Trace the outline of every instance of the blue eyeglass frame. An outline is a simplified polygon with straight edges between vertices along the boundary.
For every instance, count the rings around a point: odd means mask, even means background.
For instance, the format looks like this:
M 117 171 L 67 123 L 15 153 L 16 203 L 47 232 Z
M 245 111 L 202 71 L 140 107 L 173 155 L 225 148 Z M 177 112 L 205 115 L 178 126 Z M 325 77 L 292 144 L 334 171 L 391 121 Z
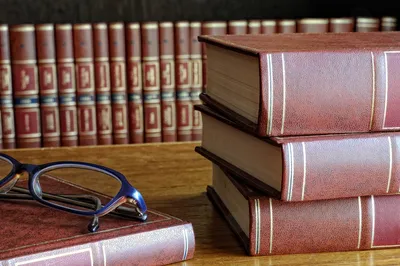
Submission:
M 142 220 L 147 220 L 147 206 L 140 192 L 130 184 L 123 174 L 113 169 L 103 166 L 86 162 L 74 161 L 59 161 L 43 164 L 36 165 L 34 164 L 24 164 L 12 157 L 4 153 L 0 153 L 0 158 L 9 162 L 12 166 L 11 172 L 4 178 L 0 180 L 0 189 L 11 182 L 15 182 L 10 186 L 12 187 L 18 179 L 18 173 L 27 172 L 29 176 L 28 185 L 31 196 L 40 203 L 49 207 L 83 216 L 92 216 L 99 217 L 103 216 L 117 208 L 124 203 L 127 202 L 135 203 L 141 215 L 142 215 Z M 42 193 L 40 186 L 39 178 L 43 173 L 60 168 L 76 168 L 92 170 L 108 174 L 121 182 L 121 187 L 118 193 L 104 206 L 94 211 L 83 211 L 52 203 L 42 199 L 41 195 Z

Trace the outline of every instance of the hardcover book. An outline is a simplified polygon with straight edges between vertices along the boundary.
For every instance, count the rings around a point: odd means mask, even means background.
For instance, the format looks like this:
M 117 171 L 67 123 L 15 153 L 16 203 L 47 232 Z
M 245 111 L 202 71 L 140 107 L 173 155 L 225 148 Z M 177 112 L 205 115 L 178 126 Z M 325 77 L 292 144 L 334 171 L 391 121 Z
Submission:
M 400 132 L 394 132 L 320 135 L 264 138 L 250 134 L 248 128 L 234 123 L 205 105 L 200 105 L 195 108 L 202 113 L 203 129 L 202 143 L 195 150 L 218 165 L 226 167 L 248 185 L 256 188 L 274 198 L 285 201 L 307 201 L 372 195 L 393 194 L 397 193 L 400 185 L 399 154 Z
M 147 221 L 141 221 L 114 216 L 110 213 L 100 218 L 100 227 L 96 233 L 89 233 L 86 228 L 90 218 L 75 215 L 43 206 L 32 200 L 0 199 L 1 234 L 0 247 L 0 266 L 29 265 L 119 265 L 163 265 L 191 259 L 194 255 L 195 239 L 191 223 L 155 210 L 149 210 Z M 43 176 L 40 181 L 42 186 L 49 187 L 57 191 L 62 191 L 67 194 L 86 194 L 95 195 L 102 201 L 109 197 L 77 185 L 49 176 Z M 27 181 L 19 181 L 18 187 L 27 188 Z
M 342 32 L 325 34 L 307 33 L 283 34 L 199 36 L 199 40 L 207 47 L 207 86 L 206 93 L 209 97 L 245 119 L 254 126 L 256 133 L 261 136 L 278 136 L 389 131 L 394 131 L 400 128 L 399 82 L 400 64 L 400 32 Z
M 399 216 L 395 211 L 400 201 L 400 195 L 368 196 L 306 202 L 284 202 L 270 198 L 259 192 L 248 187 L 237 181 L 233 175 L 226 174 L 223 169 L 213 164 L 212 186 L 207 186 L 207 193 L 210 200 L 225 219 L 230 227 L 244 247 L 248 255 L 257 256 L 345 251 L 368 250 L 399 247 L 400 241 L 398 237 L 400 231 L 397 225 L 400 221 Z

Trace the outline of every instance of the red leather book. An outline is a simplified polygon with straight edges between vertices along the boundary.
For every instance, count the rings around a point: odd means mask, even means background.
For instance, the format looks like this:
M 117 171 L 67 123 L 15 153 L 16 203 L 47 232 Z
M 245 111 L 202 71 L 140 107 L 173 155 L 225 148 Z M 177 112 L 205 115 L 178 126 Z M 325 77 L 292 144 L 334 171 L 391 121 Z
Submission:
M 250 34 L 260 34 L 261 32 L 261 20 L 249 20 L 248 22 L 248 26 L 247 33 Z
M 398 100 L 400 95 L 398 91 L 400 67 L 400 32 L 351 32 L 347 33 L 311 34 L 293 34 L 202 36 L 198 37 L 207 47 L 209 68 L 219 70 L 210 72 L 208 79 L 210 85 L 207 90 L 207 96 L 237 114 L 235 120 L 241 116 L 250 123 L 259 136 L 278 136 L 365 132 L 392 131 L 400 129 L 400 107 Z M 220 84 L 230 84 L 224 87 Z
M 329 21 L 329 32 L 354 32 L 354 18 L 350 17 L 344 17 L 342 18 L 330 18 Z
M 160 85 L 160 69 L 159 46 L 159 31 L 158 22 L 143 22 L 141 25 L 141 36 L 143 83 L 143 89 L 144 121 L 144 137 L 146 143 L 158 142 L 162 142 L 161 109 L 161 101 L 160 96 L 161 92 Z
M 130 143 L 144 143 L 144 122 L 143 103 L 142 80 L 141 48 L 141 38 L 140 23 L 127 23 L 125 28 L 126 32 L 125 38 L 126 38 L 127 73 L 128 77 L 127 79 L 128 85 L 128 101 L 129 119 L 130 139 Z
M 41 120 L 42 134 L 42 147 L 58 147 L 61 145 L 60 136 L 60 121 L 59 117 L 58 94 L 56 63 L 55 38 L 54 25 L 49 23 L 47 24 L 35 24 L 37 57 L 38 63 L 39 85 Z
M 371 250 L 389 248 L 398 248 L 400 244 L 399 238 L 400 230 L 397 225 L 400 221 L 399 215 L 395 211 L 400 201 L 400 195 L 371 196 L 304 202 L 283 202 L 269 197 L 238 182 L 235 176 L 227 174 L 220 168 L 213 166 L 212 186 L 207 186 L 207 195 L 215 207 L 224 218 L 249 256 L 267 256 L 274 255 L 329 252 Z
M 111 95 L 110 73 L 109 50 L 109 46 L 108 44 L 109 40 L 108 27 L 107 23 L 94 23 L 93 28 L 94 61 L 95 90 L 96 92 L 96 107 L 97 129 L 98 145 L 108 145 L 113 144 L 113 131 L 112 118 Z
M 127 95 L 126 68 L 125 37 L 125 26 L 123 22 L 114 22 L 109 24 L 109 35 L 110 63 L 111 82 L 112 102 L 113 138 L 114 144 L 128 144 L 129 142 L 128 110 Z
M 266 34 L 277 33 L 277 25 L 276 20 L 262 20 L 261 23 L 261 32 L 262 34 Z
M 227 23 L 224 21 L 204 21 L 203 23 L 202 21 L 201 35 L 222 35 L 227 34 L 228 30 Z M 203 43 L 201 43 L 202 53 L 202 59 L 203 65 L 202 69 L 203 75 L 202 74 L 203 82 L 203 91 L 205 91 L 207 87 L 207 71 L 206 73 L 207 65 L 207 56 L 206 45 Z
M 177 141 L 191 141 L 193 122 L 193 105 L 190 97 L 191 87 L 191 75 L 190 52 L 190 31 L 189 22 L 185 21 L 180 21 L 175 23 L 174 27 L 175 29 L 174 35 L 175 39 L 175 52 L 176 96 L 177 129 Z
M 198 38 L 201 34 L 201 22 L 197 21 L 191 21 L 190 24 L 190 49 L 191 71 L 192 76 L 191 79 L 191 91 L 190 95 L 193 106 L 197 104 L 201 104 L 199 96 L 202 91 L 203 82 L 202 75 L 202 63 L 201 44 L 198 40 Z M 192 140 L 197 141 L 201 140 L 202 132 L 202 127 L 201 114 L 193 109 L 193 113 Z
M 6 149 L 13 149 L 16 147 L 15 138 L 15 132 L 13 100 L 12 78 L 11 67 L 10 48 L 9 29 L 8 25 L 4 24 L 0 24 L 0 104 L 1 118 L 2 136 L 3 147 Z
M 280 33 L 293 33 L 297 32 L 296 21 L 297 20 L 291 19 L 283 19 L 277 21 L 277 32 Z
M 175 50 L 174 41 L 174 26 L 173 22 L 166 21 L 159 23 L 159 42 L 160 52 L 161 94 L 162 132 L 162 142 L 173 142 L 177 141 L 177 130 L 176 107 L 176 103 L 175 72 L 175 63 L 174 48 Z
M 323 18 L 302 18 L 297 21 L 297 32 L 304 33 L 319 33 L 328 32 L 329 30 L 329 19 Z
M 74 50 L 76 73 L 78 117 L 79 146 L 98 145 L 97 136 L 96 108 L 95 99 L 94 68 L 93 40 L 92 25 L 88 23 L 78 23 L 73 25 L 73 36 Z
M 0 232 L 3 237 L 0 243 L 0 265 L 58 265 L 62 266 L 77 265 L 163 265 L 188 260 L 193 258 L 195 247 L 195 238 L 193 228 L 191 223 L 158 211 L 150 209 L 146 222 L 124 219 L 108 214 L 100 219 L 100 227 L 96 233 L 89 233 L 86 228 L 89 221 L 87 217 L 74 215 L 49 208 L 30 200 L 1 200 L 0 209 L 2 224 Z M 48 177 L 41 177 L 41 183 L 45 182 L 56 191 L 62 191 L 68 194 L 87 194 L 89 190 L 71 183 Z M 101 199 L 110 197 L 90 190 L 89 195 L 95 194 Z M 18 186 L 25 186 L 26 182 L 21 182 Z
M 386 16 L 384 17 L 382 17 L 380 21 L 380 31 L 393 31 L 397 30 L 397 19 L 396 17 Z
M 336 134 L 301 136 L 275 137 L 266 138 L 254 136 L 246 126 L 235 123 L 206 105 L 201 105 L 194 108 L 202 112 L 203 130 L 203 136 L 201 146 L 195 148 L 196 151 L 211 161 L 232 171 L 246 183 L 275 198 L 284 201 L 305 201 L 373 195 L 396 194 L 400 185 L 400 173 L 399 168 L 400 162 L 397 145 L 400 140 L 400 132 Z
M 73 43 L 72 25 L 67 23 L 55 25 L 56 58 L 57 66 L 57 73 L 59 101 L 60 126 L 61 142 L 61 146 L 78 146 L 78 120 L 76 96 L 76 82 Z
M 356 27 L 355 31 L 358 32 L 373 32 L 380 31 L 380 22 L 379 18 L 369 17 L 357 17 L 356 20 Z
M 35 33 L 35 26 L 30 24 L 11 25 L 9 29 L 10 37 L 11 56 L 13 89 L 14 97 L 14 106 L 16 134 L 16 144 L 17 148 L 38 148 L 42 146 L 42 140 L 41 142 L 42 133 L 40 112 L 39 97 L 38 74 Z
M 243 34 L 247 34 L 248 32 L 248 28 L 247 30 L 248 25 L 248 21 L 246 20 L 229 20 L 228 23 L 227 28 L 228 26 L 227 34 L 236 34 L 238 35 Z

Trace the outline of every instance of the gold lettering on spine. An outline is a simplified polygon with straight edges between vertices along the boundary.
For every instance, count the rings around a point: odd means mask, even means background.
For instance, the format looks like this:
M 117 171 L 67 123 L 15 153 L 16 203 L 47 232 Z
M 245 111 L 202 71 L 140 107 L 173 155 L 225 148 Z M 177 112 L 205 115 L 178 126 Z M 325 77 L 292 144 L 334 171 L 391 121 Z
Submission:
M 71 73 L 69 71 L 63 70 L 62 71 L 62 85 L 65 85 L 70 84 L 71 80 Z
M 84 125 L 84 131 L 86 132 L 90 130 L 90 110 L 86 109 L 83 111 Z
M 87 87 L 89 85 L 90 81 L 90 75 L 88 71 L 85 67 L 81 67 L 79 72 L 81 83 L 81 87 Z
M 4 121 L 3 122 L 3 126 L 5 126 L 5 128 L 3 128 L 3 131 L 6 132 L 12 132 L 13 125 L 12 118 L 10 113 L 6 113 L 3 117 Z
M 9 69 L 0 69 L 1 72 L 0 87 L 1 90 L 8 90 L 8 89 L 10 85 L 10 74 L 8 70 Z
M 117 110 L 115 115 L 116 121 L 116 127 L 123 127 L 124 123 L 123 118 L 124 116 L 122 110 Z
M 21 73 L 21 89 L 24 90 L 27 88 L 30 82 L 30 78 L 28 74 L 27 74 L 25 70 L 22 70 Z
M 137 64 L 134 64 L 130 72 L 131 79 L 133 84 L 130 84 L 135 87 L 139 86 L 139 68 Z
M 45 120 L 46 118 L 46 124 L 47 128 L 46 129 L 50 131 L 54 131 L 55 129 L 55 118 L 53 113 L 49 114 L 46 114 Z
M 44 82 L 44 86 L 45 84 L 46 86 L 52 84 L 53 80 L 52 76 L 52 72 L 50 72 L 45 69 L 43 73 L 44 79 L 43 78 Z
M 24 122 L 25 130 L 26 132 L 30 132 L 31 131 L 30 126 L 30 119 L 29 114 L 25 114 L 24 117 Z
M 170 63 L 166 63 L 165 66 L 165 67 L 162 72 L 162 77 L 167 85 L 170 85 L 172 83 L 171 74 L 172 70 L 171 65 Z
M 179 64 L 179 83 L 182 84 L 187 83 L 188 75 L 187 65 L 183 63 Z

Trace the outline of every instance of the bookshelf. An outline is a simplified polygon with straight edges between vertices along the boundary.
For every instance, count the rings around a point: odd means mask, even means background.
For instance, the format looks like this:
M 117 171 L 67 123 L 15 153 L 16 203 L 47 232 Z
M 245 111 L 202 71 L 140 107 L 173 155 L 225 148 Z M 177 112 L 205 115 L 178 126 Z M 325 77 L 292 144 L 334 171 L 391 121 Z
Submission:
M 58 23 L 69 22 L 73 23 L 82 22 L 142 21 L 154 20 L 158 21 L 199 20 L 213 20 L 252 19 L 296 18 L 307 17 L 325 17 L 358 16 L 398 16 L 400 12 L 400 3 L 396 1 L 383 0 L 370 2 L 357 0 L 349 1 L 344 0 L 328 1 L 306 0 L 251 0 L 247 1 L 239 0 L 144 0 L 56 0 L 0 0 L 0 23 L 44 23 L 49 22 Z

